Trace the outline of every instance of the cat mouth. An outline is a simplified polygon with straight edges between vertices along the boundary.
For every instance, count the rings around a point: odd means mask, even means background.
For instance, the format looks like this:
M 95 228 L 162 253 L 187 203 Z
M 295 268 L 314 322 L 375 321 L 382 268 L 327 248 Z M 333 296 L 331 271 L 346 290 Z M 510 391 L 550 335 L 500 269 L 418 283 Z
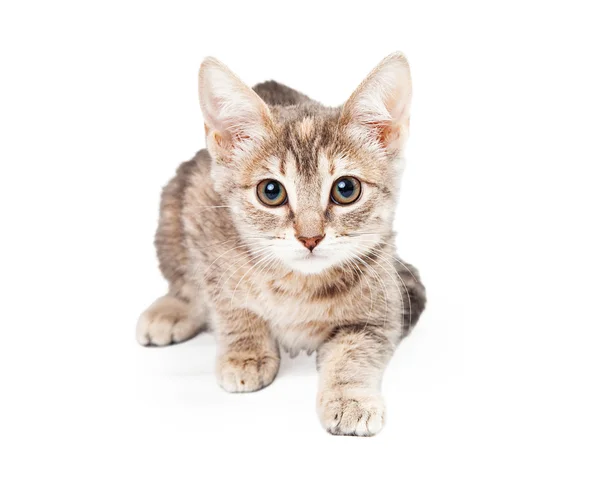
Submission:
M 330 265 L 332 259 L 331 256 L 324 252 L 312 251 L 314 252 L 304 252 L 294 255 L 295 257 L 291 259 L 291 263 L 298 268 L 302 270 L 306 269 L 306 270 L 311 272 L 320 271 L 326 268 Z
M 294 247 L 288 248 L 282 248 L 277 251 L 277 254 L 283 263 L 293 270 L 306 274 L 313 274 L 321 272 L 337 263 L 338 259 L 335 251 L 328 248 L 321 248 L 320 246 L 311 252 L 307 249 Z
M 306 261 L 312 261 L 323 260 L 328 259 L 328 255 L 322 252 L 314 251 L 312 252 L 304 253 L 304 252 L 300 254 L 300 259 Z

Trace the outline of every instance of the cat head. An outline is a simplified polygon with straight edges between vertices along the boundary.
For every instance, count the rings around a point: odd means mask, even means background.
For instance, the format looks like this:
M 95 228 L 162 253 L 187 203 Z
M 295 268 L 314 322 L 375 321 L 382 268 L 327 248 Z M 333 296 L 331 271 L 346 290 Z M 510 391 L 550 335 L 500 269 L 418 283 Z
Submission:
M 409 66 L 403 55 L 396 53 L 385 58 L 358 87 L 342 107 L 334 108 L 325 107 L 295 92 L 302 100 L 293 106 L 267 105 L 259 95 L 216 59 L 208 58 L 202 64 L 199 76 L 200 103 L 204 115 L 207 146 L 213 160 L 212 172 L 215 188 L 227 205 L 240 235 L 263 262 L 278 259 L 292 270 L 306 274 L 317 274 L 332 267 L 356 261 L 391 233 L 400 176 L 403 169 L 403 146 L 408 134 L 411 85 Z

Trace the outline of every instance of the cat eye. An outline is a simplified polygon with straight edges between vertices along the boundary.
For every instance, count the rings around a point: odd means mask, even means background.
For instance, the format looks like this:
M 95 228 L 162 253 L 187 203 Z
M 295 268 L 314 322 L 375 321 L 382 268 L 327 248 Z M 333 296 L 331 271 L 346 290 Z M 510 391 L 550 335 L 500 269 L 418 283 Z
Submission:
M 360 181 L 353 177 L 341 177 L 335 181 L 331 191 L 331 200 L 338 205 L 348 205 L 355 202 L 360 197 L 361 191 L 361 185 Z
M 271 179 L 267 179 L 260 182 L 257 187 L 257 195 L 260 201 L 266 206 L 275 207 L 283 205 L 287 199 L 287 194 L 283 185 L 278 181 Z

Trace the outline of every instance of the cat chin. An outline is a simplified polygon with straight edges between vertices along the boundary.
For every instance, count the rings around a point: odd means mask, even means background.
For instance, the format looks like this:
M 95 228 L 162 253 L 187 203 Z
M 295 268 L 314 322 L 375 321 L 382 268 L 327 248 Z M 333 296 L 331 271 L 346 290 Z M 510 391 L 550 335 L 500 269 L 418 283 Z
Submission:
M 337 263 L 330 258 L 322 256 L 321 257 L 312 255 L 301 258 L 288 259 L 284 260 L 285 264 L 294 271 L 306 275 L 315 275 L 321 273 L 334 266 Z

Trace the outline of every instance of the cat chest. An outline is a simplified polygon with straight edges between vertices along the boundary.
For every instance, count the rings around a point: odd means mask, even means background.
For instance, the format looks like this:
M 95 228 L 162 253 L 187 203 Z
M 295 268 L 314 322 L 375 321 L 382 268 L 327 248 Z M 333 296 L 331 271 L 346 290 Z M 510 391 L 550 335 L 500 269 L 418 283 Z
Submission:
M 276 337 L 282 347 L 293 355 L 303 350 L 311 352 L 317 349 L 328 337 L 339 319 L 335 309 L 335 305 L 325 301 L 309 301 L 299 298 L 279 296 L 263 303 L 263 307 L 269 305 L 263 312 L 263 317 L 269 322 L 272 332 Z

